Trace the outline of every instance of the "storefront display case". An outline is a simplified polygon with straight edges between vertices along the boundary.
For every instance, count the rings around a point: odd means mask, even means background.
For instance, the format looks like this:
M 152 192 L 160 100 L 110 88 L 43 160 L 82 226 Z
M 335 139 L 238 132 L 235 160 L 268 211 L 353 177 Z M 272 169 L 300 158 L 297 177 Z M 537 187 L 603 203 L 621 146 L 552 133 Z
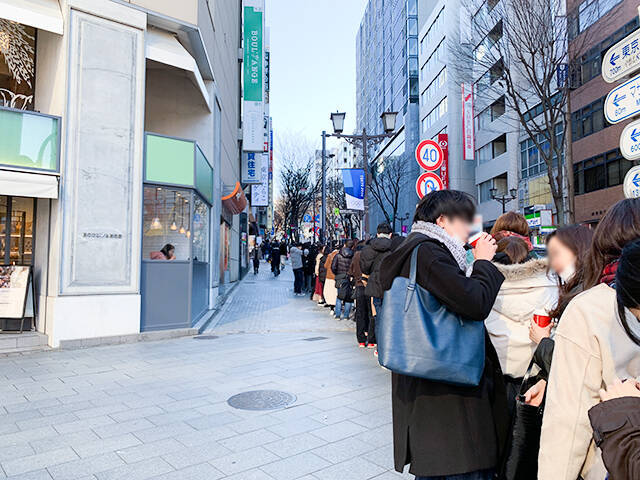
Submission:
M 211 205 L 213 198 L 213 169 L 195 142 L 147 133 L 145 145 L 145 159 L 141 286 L 142 298 L 141 331 L 190 327 L 209 310 Z

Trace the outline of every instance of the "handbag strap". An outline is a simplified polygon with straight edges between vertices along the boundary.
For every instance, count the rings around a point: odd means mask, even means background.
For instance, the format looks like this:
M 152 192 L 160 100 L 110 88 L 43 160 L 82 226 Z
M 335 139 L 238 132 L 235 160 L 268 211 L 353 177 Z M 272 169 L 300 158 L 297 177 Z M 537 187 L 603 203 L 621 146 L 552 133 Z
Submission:
M 409 280 L 405 297 L 404 309 L 405 313 L 409 309 L 413 295 L 415 291 L 416 286 L 417 268 L 417 261 L 418 251 L 423 242 L 420 242 L 413 250 L 411 257 Z

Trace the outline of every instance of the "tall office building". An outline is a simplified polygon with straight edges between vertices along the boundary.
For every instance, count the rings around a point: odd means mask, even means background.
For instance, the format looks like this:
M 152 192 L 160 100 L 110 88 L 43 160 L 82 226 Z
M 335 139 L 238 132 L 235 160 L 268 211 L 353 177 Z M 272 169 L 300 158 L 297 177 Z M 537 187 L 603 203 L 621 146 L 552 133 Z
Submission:
M 402 196 L 401 215 L 406 209 L 412 212 L 418 199 L 414 187 L 418 172 L 417 162 L 411 160 L 419 139 L 418 33 L 419 25 L 418 16 L 419 0 L 369 0 L 356 39 L 356 94 L 357 120 L 356 127 L 359 133 L 364 129 L 370 134 L 381 133 L 382 129 L 380 115 L 386 111 L 398 112 L 396 135 L 369 155 L 370 164 L 376 164 L 379 170 L 391 156 L 408 162 L 405 188 L 410 194 Z M 370 233 L 384 217 L 378 205 L 370 196 L 368 229 Z
M 433 8 L 426 18 L 419 35 L 420 132 L 421 138 L 437 140 L 439 134 L 448 134 L 449 166 L 448 170 L 449 188 L 464 191 L 476 196 L 477 192 L 474 180 L 474 161 L 464 160 L 463 149 L 463 121 L 461 95 L 461 82 L 456 77 L 457 65 L 460 61 L 452 47 L 460 42 L 460 0 L 439 0 L 433 3 Z

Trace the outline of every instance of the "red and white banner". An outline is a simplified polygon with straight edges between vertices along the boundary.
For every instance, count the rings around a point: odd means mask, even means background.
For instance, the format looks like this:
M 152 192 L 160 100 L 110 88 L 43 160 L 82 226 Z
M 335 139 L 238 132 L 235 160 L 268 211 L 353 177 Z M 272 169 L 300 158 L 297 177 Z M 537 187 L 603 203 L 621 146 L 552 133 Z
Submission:
M 438 134 L 438 143 L 443 153 L 443 162 L 440 168 L 440 176 L 442 180 L 445 189 L 449 189 L 449 178 L 448 169 L 449 165 L 448 138 L 448 134 Z
M 473 89 L 471 85 L 462 83 L 462 118 L 463 140 L 464 160 L 474 160 L 475 148 L 474 118 L 473 97 Z

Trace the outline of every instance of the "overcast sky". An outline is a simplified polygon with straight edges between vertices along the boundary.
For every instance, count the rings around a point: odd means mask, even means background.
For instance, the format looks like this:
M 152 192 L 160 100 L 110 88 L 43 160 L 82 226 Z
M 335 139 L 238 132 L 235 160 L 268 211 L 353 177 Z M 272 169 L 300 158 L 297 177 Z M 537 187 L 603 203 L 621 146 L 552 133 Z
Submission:
M 355 126 L 355 38 L 367 0 L 324 0 L 320 1 L 280 0 L 266 0 L 266 22 L 270 30 L 271 61 L 270 74 L 270 114 L 273 118 L 274 135 L 290 133 L 303 135 L 319 147 L 322 130 L 332 131 L 329 113 L 337 109 L 347 112 L 345 131 L 350 132 Z

